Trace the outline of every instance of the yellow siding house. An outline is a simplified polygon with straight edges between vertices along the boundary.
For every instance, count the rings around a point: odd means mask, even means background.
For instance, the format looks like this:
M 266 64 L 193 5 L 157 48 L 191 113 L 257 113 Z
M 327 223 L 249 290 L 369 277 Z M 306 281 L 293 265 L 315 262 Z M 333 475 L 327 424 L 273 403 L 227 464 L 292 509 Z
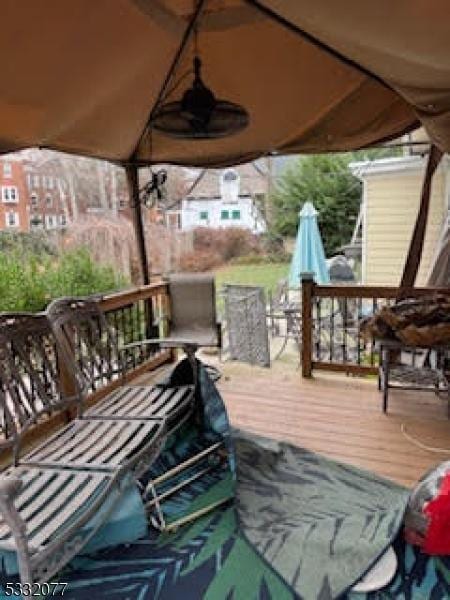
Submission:
M 363 182 L 362 257 L 362 283 L 369 285 L 399 285 L 419 206 L 420 196 L 426 161 L 422 156 L 412 155 L 355 163 L 351 165 L 352 172 Z M 447 222 L 450 204 L 450 163 L 445 156 L 434 176 L 428 224 L 421 264 L 416 285 L 425 285 L 437 251 L 444 226 Z

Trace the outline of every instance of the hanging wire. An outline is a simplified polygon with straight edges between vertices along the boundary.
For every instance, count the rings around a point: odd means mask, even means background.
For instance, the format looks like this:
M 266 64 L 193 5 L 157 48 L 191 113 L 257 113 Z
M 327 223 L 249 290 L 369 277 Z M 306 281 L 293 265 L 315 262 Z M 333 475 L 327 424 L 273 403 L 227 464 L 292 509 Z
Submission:
M 196 23 L 194 27 L 193 34 L 193 58 L 195 58 L 199 56 L 198 43 L 198 23 Z

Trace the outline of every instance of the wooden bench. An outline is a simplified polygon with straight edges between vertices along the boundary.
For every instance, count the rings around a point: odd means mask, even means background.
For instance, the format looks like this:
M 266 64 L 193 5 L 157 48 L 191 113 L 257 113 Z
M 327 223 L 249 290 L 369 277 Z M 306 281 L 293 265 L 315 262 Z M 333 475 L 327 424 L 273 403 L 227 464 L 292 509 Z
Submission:
M 95 301 L 66 299 L 51 306 L 47 315 L 12 314 L 0 316 L 0 425 L 3 435 L 0 448 L 12 450 L 13 456 L 11 464 L 0 477 L 0 550 L 16 551 L 21 583 L 42 582 L 48 580 L 84 547 L 113 511 L 121 495 L 121 490 L 142 475 L 158 455 L 168 435 L 191 415 L 194 407 L 194 384 L 176 387 L 124 386 L 103 398 L 98 405 L 88 408 L 86 402 L 93 383 L 99 387 L 115 373 L 124 374 L 125 364 L 117 340 Z M 42 443 L 27 452 L 23 450 L 23 440 L 30 428 L 68 410 L 76 412 L 76 417 Z M 94 528 L 82 529 L 101 509 L 102 519 Z

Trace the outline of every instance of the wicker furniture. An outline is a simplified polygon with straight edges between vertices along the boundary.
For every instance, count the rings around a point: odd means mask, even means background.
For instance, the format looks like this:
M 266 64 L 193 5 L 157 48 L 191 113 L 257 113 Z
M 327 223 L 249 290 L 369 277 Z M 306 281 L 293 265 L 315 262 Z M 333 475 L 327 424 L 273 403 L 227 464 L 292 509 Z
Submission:
M 450 419 L 450 387 L 445 368 L 445 357 L 450 347 L 440 345 L 423 347 L 411 346 L 395 340 L 378 340 L 381 355 L 379 371 L 378 386 L 383 395 L 382 407 L 385 414 L 388 408 L 389 389 L 414 390 L 424 392 L 428 391 L 438 394 L 444 394 L 448 403 L 448 414 Z M 398 357 L 406 353 L 410 356 L 409 364 L 402 364 L 397 360 L 393 361 L 393 357 Z M 426 364 L 426 360 L 434 355 L 434 360 Z

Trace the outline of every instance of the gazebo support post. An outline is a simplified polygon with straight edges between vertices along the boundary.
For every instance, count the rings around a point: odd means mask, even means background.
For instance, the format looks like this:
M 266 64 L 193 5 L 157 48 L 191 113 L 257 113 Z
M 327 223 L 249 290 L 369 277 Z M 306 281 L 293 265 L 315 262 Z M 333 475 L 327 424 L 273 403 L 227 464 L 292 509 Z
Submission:
M 125 166 L 133 215 L 133 220 L 138 252 L 139 262 L 143 284 L 145 285 L 150 284 L 149 265 L 145 241 L 145 237 L 141 207 L 139 195 L 139 180 L 138 167 L 136 164 L 130 163 Z
M 149 264 L 145 240 L 145 236 L 139 190 L 139 178 L 138 165 L 134 163 L 130 163 L 125 166 L 133 215 L 133 220 L 142 280 L 143 284 L 147 286 L 150 282 Z M 152 298 L 145 301 L 146 337 L 153 338 L 158 336 L 158 327 L 154 322 L 154 316 Z
M 419 209 L 404 268 L 397 300 L 407 297 L 410 291 L 414 286 L 419 268 L 422 254 L 430 204 L 432 179 L 444 153 L 437 147 L 433 144 L 430 149 L 422 189 Z

